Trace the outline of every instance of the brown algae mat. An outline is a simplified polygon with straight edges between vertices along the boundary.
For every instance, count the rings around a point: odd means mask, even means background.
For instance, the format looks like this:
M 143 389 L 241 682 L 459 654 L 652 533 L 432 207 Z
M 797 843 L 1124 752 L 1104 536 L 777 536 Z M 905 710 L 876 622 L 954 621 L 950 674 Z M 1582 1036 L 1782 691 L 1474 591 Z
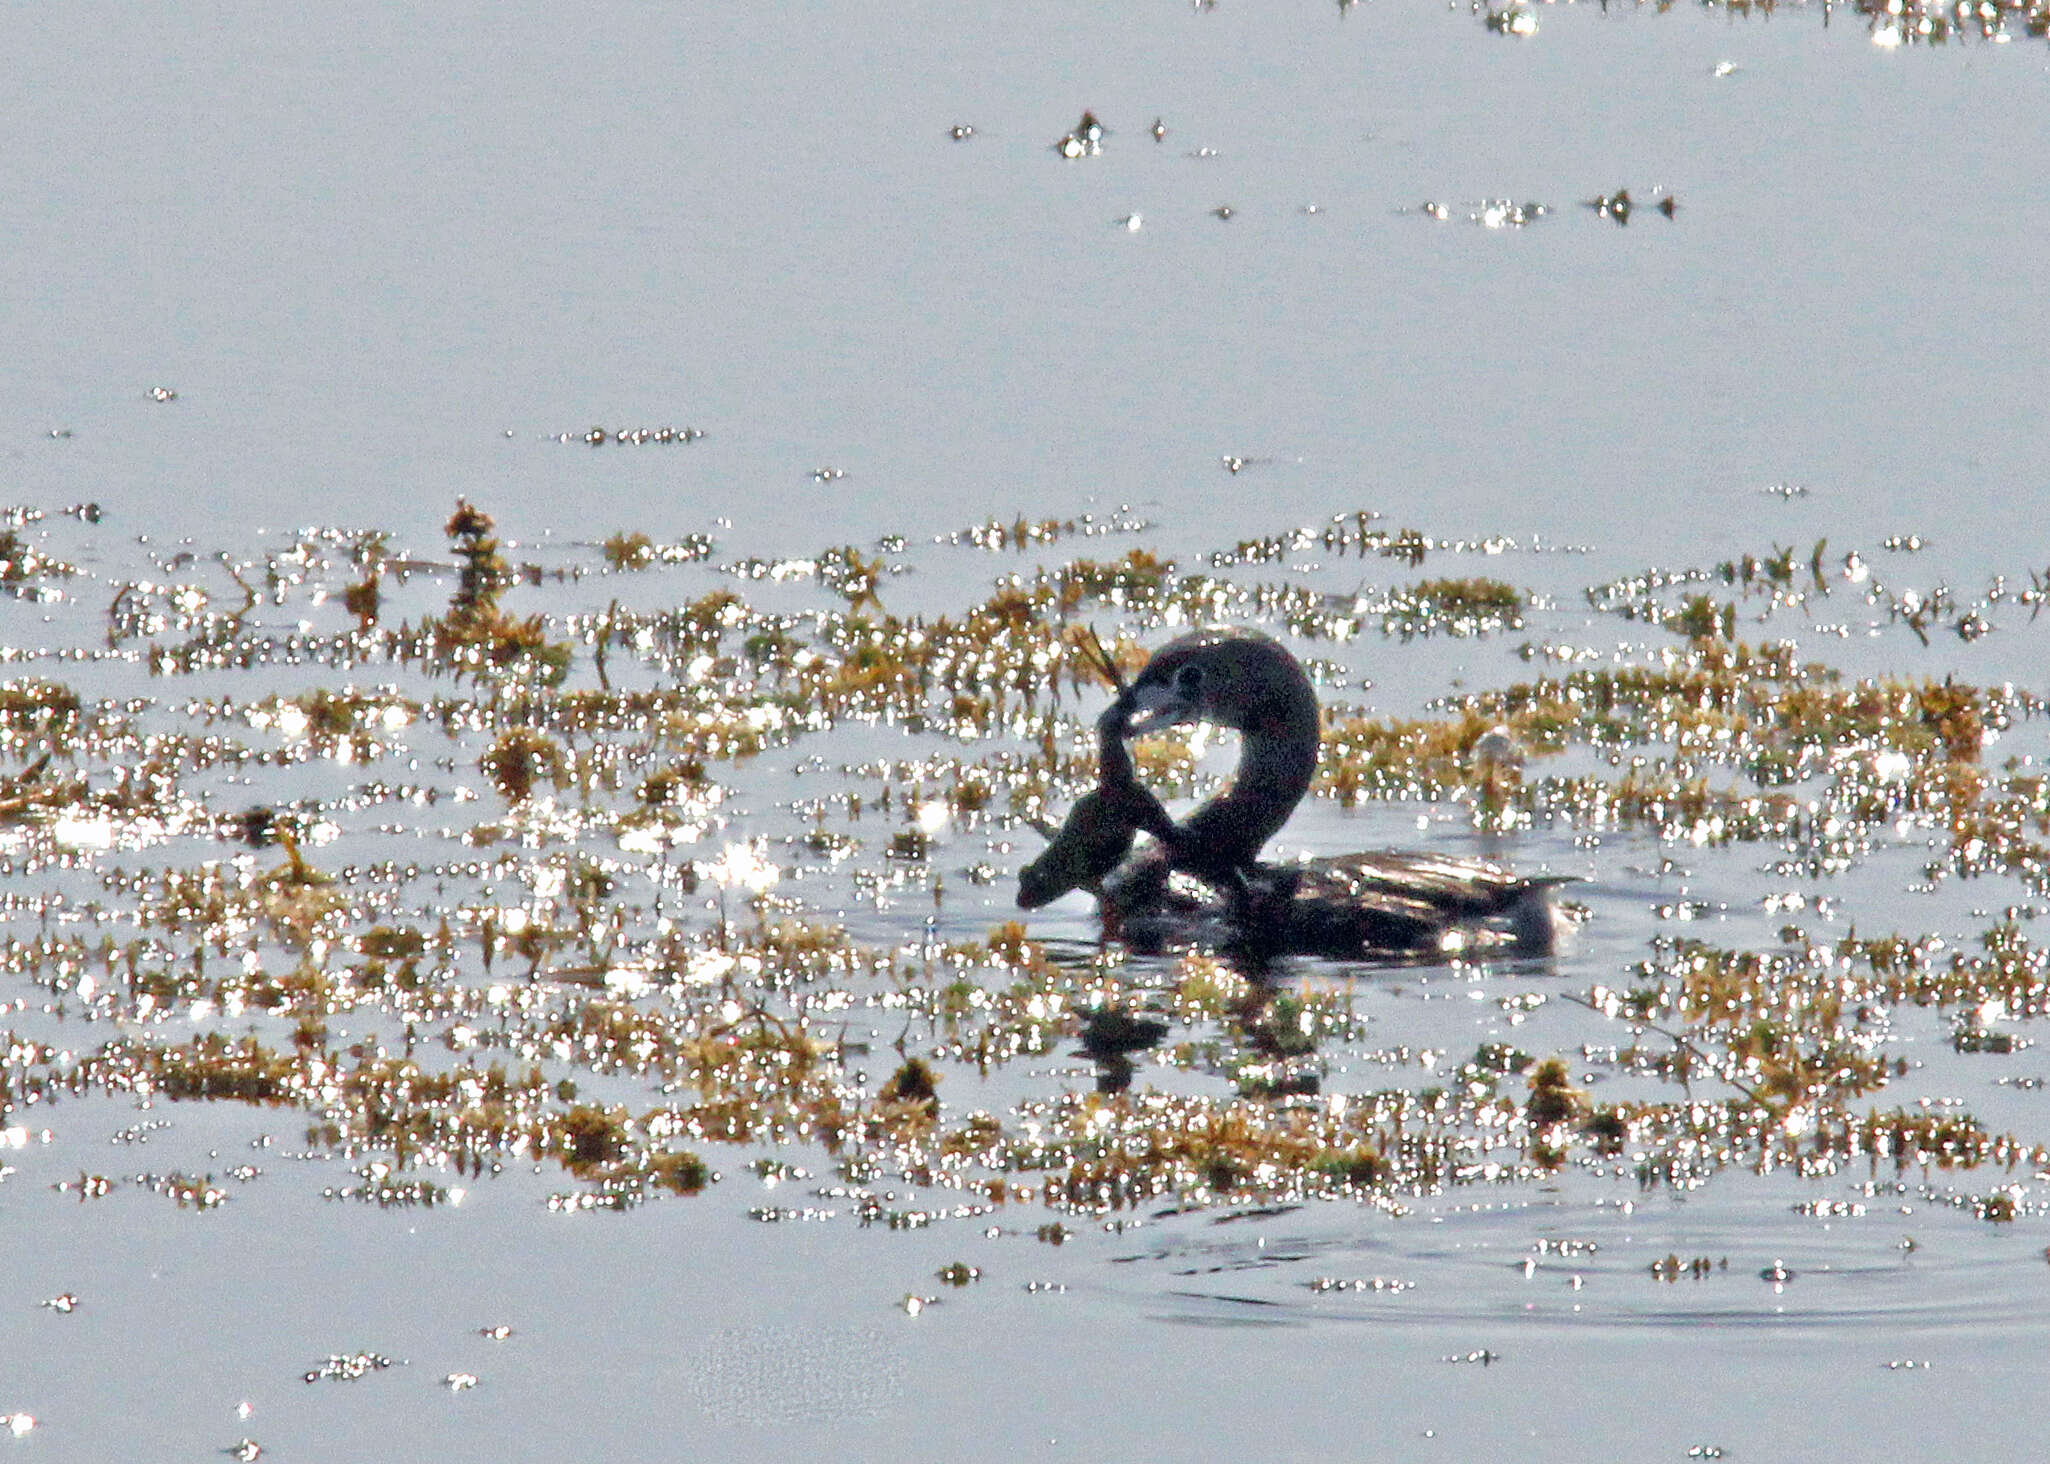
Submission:
M 1517 545 L 1439 541 L 1358 513 L 1176 564 L 1119 520 L 986 523 L 923 546 L 842 547 L 787 561 L 723 560 L 709 537 L 662 543 L 635 531 L 533 553 L 507 547 L 487 514 L 462 504 L 441 543 L 402 553 L 381 534 L 310 532 L 270 546 L 152 555 L 144 573 L 89 571 L 57 557 L 101 530 L 18 509 L 0 545 L 0 584 L 43 617 L 46 644 L 12 647 L 0 701 L 0 1125 L 35 1125 L 79 1094 L 248 1105 L 296 1114 L 309 1148 L 347 1162 L 358 1199 L 423 1205 L 510 1164 L 560 1173 L 559 1207 L 615 1208 L 703 1190 L 723 1167 L 830 1163 L 829 1191 L 866 1224 L 1014 1207 L 1097 1214 L 1166 1198 L 1185 1205 L 1337 1197 L 1387 1207 L 1459 1186 L 1535 1186 L 1574 1170 L 1648 1186 L 1700 1184 L 1729 1169 L 1926 1187 L 1997 1222 L 2027 1213 L 2050 1125 L 2006 1133 L 1945 1092 L 1964 1071 L 1994 1090 L 2037 1082 L 2006 1069 L 2050 1006 L 2050 964 L 2030 928 L 2050 870 L 2050 784 L 2024 746 L 2044 707 L 2028 690 L 1921 675 L 1849 675 L 1794 649 L 1784 631 L 1849 626 L 1902 661 L 2030 630 L 2049 585 L 2024 571 L 1981 590 L 1905 589 L 1916 545 L 1785 548 L 1605 583 L 1552 599 L 1519 586 Z M 1297 644 L 1325 690 L 1324 808 L 1428 810 L 1496 840 L 1508 860 L 1584 850 L 1566 914 L 1609 927 L 1605 952 L 1502 970 L 1454 959 L 1436 978 L 1475 981 L 1513 1040 L 1436 1050 L 1359 1014 L 1360 989 L 1434 973 L 1296 966 L 1249 973 L 1206 951 L 1140 961 L 1085 937 L 1039 942 L 1009 909 L 1016 870 L 1093 777 L 1092 717 L 1107 695 L 1091 636 L 1129 670 L 1178 625 L 1255 624 Z M 1509 675 L 1390 715 L 1348 701 L 1351 665 L 1486 643 Z M 1729 857 L 1758 906 L 1752 923 L 1693 919 L 1685 897 L 1631 892 L 1649 850 L 1667 865 Z M 1968 882 L 1985 907 L 1967 929 L 1874 928 L 1876 916 Z M 943 613 L 898 612 L 907 553 L 981 588 Z M 1142 744 L 1142 776 L 1170 796 L 1200 788 L 1198 748 L 1171 737 Z M 226 1178 L 178 1174 L 156 1187 L 200 1208 L 232 1197 Z M 1508 769 L 1473 754 L 1495 732 L 1522 754 Z

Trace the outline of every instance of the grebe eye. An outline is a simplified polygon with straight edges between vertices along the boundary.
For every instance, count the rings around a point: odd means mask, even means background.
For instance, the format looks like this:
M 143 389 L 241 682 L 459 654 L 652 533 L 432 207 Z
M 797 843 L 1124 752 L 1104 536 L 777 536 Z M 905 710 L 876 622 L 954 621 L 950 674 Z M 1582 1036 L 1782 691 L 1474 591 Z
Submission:
M 1194 699 L 1201 692 L 1203 681 L 1203 672 L 1199 666 L 1189 665 L 1180 669 L 1175 675 L 1175 688 L 1182 697 Z

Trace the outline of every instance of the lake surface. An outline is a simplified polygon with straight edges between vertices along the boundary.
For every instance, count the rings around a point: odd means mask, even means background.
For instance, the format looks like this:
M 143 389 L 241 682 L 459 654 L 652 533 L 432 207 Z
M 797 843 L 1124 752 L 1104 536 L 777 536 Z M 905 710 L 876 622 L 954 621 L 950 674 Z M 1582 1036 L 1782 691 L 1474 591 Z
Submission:
M 122 18 L 63 4 L 8 15 L 0 422 L 8 517 L 0 803 L 0 1214 L 13 1260 L 0 1299 L 0 1407 L 23 1457 L 567 1457 L 1823 1458 L 1866 1452 L 2036 1458 L 2046 1338 L 2044 833 L 2045 364 L 2050 64 L 2041 11 L 1999 10 L 1936 43 L 1847 7 L 1468 7 L 1160 2 L 1131 6 L 480 7 L 287 18 L 239 6 Z M 1386 969 L 1298 963 L 1249 986 L 1204 958 L 1121 959 L 1077 895 L 1008 933 L 1016 870 L 1090 778 L 1088 727 L 1106 698 L 1060 633 L 1087 624 L 1133 658 L 1208 617 L 1270 630 L 1310 661 L 1327 709 L 1329 781 L 1274 843 L 1279 856 L 1418 846 L 1576 878 L 1558 955 Z M 1170 1024 L 1121 1097 L 1077 1044 L 1093 1007 L 1140 1008 Z M 463 602 L 457 500 L 488 511 L 509 576 Z M 1529 750 L 1506 803 L 1479 795 L 1469 730 L 1503 722 Z M 1231 757 L 1173 745 L 1148 772 L 1183 807 Z M 1539 1124 L 1532 1075 L 1559 1058 L 1574 1121 Z M 910 1056 L 937 1073 L 937 1110 L 884 1096 Z M 1510 587 L 1514 613 L 1462 618 L 1446 585 Z M 1134 1159 L 1168 1131 L 1210 1135 L 1190 1162 Z

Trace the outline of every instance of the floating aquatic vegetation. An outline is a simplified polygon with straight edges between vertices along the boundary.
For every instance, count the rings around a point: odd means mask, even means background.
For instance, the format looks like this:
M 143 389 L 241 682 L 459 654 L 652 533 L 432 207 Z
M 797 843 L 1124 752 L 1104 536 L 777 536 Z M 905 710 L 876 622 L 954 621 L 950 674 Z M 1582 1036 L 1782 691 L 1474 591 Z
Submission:
M 839 1178 L 778 1213 L 908 1230 L 1022 1203 L 1094 1214 L 1170 1196 L 1188 1204 L 1339 1196 L 1387 1207 L 1452 1186 L 1532 1184 L 1570 1168 L 1640 1184 L 1694 1186 L 1731 1167 L 1809 1175 L 2003 1172 L 1948 1201 L 1997 1222 L 2036 1213 L 2003 1173 L 2044 1162 L 2039 1141 L 1924 1102 L 1899 1033 L 1919 1012 L 1948 1062 L 1989 1066 L 2028 1051 L 2050 1009 L 2050 967 L 2021 900 L 2050 898 L 2050 799 L 2034 693 L 1954 676 L 1839 672 L 1792 636 L 1825 603 L 1918 652 L 1917 635 L 1961 653 L 2030 624 L 2047 596 L 2041 573 L 2000 578 L 1979 593 L 1881 583 L 1886 552 L 1780 547 L 1598 585 L 1571 606 L 1655 642 L 1602 650 L 1548 598 L 1468 571 L 1533 547 L 1388 529 L 1366 510 L 1178 562 L 1142 545 L 1115 557 L 1057 557 L 1064 540 L 1132 530 L 1130 520 L 990 523 L 916 552 L 1031 551 L 1036 556 L 946 613 L 910 613 L 890 590 L 909 545 L 834 546 L 806 559 L 715 566 L 702 536 L 663 546 L 630 531 L 516 566 L 486 515 L 464 503 L 449 524 L 455 567 L 361 534 L 310 533 L 250 557 L 178 555 L 83 599 L 84 571 L 56 603 L 96 660 L 21 647 L 1 693 L 0 1120 L 95 1092 L 292 1112 L 313 1148 L 353 1167 L 334 1197 L 397 1207 L 454 1203 L 464 1185 L 518 1162 L 560 1172 L 559 1209 L 612 1211 L 711 1185 L 717 1146 L 805 1143 L 827 1154 Z M 1486 831 L 1551 828 L 1589 845 L 1627 829 L 1674 855 L 1740 845 L 1773 883 L 1749 908 L 1787 924 L 1765 949 L 1732 934 L 1742 899 L 1661 886 L 1630 959 L 1586 982 L 1488 993 L 1515 1038 L 1449 1057 L 1370 1026 L 1343 974 L 1276 988 L 1199 951 L 1166 965 L 1108 949 L 1056 958 L 1007 920 L 1008 882 L 1095 774 L 1090 722 L 1106 690 L 1090 618 L 1125 675 L 1168 628 L 1215 618 L 1279 629 L 1318 645 L 1322 683 L 1356 686 L 1362 634 L 1380 656 L 1431 654 L 1434 639 L 1522 630 L 1540 639 L 1445 700 L 1392 712 L 1333 702 L 1317 791 L 1345 805 L 1447 810 Z M 1914 878 L 1996 892 L 1984 928 L 1846 932 L 1832 896 L 1811 890 L 1906 846 Z M 1201 789 L 1202 746 L 1177 734 L 1135 748 L 1145 780 L 1169 794 Z M 150 1185 L 190 1209 L 218 1207 L 241 1176 L 174 1173 Z M 637 605 L 576 592 L 581 576 L 662 567 Z M 1765 615 L 1791 628 L 1779 642 L 1737 635 Z M 91 1198 L 110 1182 L 83 1172 L 67 1192 Z M 1431 980 L 1487 980 L 1484 961 Z
M 617 570 L 637 570 L 646 568 L 655 561 L 655 547 L 652 540 L 644 533 L 622 533 L 610 537 L 601 545 L 608 565 Z
M 397 1178 L 384 1163 L 373 1163 L 364 1167 L 360 1174 L 362 1182 L 354 1185 L 328 1187 L 322 1197 L 332 1200 L 372 1204 L 382 1209 L 403 1208 L 430 1208 L 459 1205 L 466 1191 L 460 1186 L 445 1186 L 425 1177 Z
M 426 644 L 407 648 L 412 654 L 430 656 L 431 664 L 459 675 L 531 664 L 547 684 L 559 683 L 568 670 L 569 646 L 548 639 L 540 614 L 514 620 L 499 605 L 500 596 L 513 580 L 512 568 L 501 555 L 492 518 L 461 501 L 445 528 L 459 564 L 457 588 L 444 615 L 423 619 L 416 636 Z
M 1491 32 L 1522 37 L 1535 34 L 1538 28 L 1538 18 L 1535 8 L 1521 3 L 1515 3 L 1501 10 L 1489 8 L 1482 14 L 1485 27 Z
M 706 432 L 693 427 L 626 428 L 610 429 L 600 426 L 594 426 L 580 432 L 557 434 L 554 440 L 565 444 L 576 443 L 594 447 L 601 447 L 609 444 L 627 446 L 658 445 L 684 445 L 704 439 Z
M 1909 45 L 1942 45 L 1953 40 L 1977 39 L 1989 42 L 2005 42 L 2020 34 L 2039 39 L 2050 36 L 2050 6 L 2039 0 L 1921 0 L 1856 0 L 1855 11 L 1866 18 L 1872 43 L 1887 48 Z
M 1884 581 L 1866 558 L 1853 550 L 1836 560 L 1823 539 L 1806 549 L 1776 545 L 1770 554 L 1745 554 L 1708 568 L 1651 570 L 1587 590 L 1587 602 L 1597 610 L 1662 626 L 1688 637 L 1736 640 L 1739 619 L 1761 624 L 1786 614 L 1805 615 L 1819 602 L 1842 595 L 1846 612 L 1860 606 L 1869 617 L 1866 629 L 1906 628 L 1922 646 L 1931 645 L 1933 633 L 1946 632 L 1969 644 L 2001 627 L 2009 604 L 2026 608 L 2032 622 L 2050 590 L 2050 576 L 2031 571 L 2024 589 L 2000 575 L 1975 599 L 1943 583 L 1927 588 L 1897 587 Z M 1882 547 L 1910 554 L 1922 546 L 1914 536 L 1895 536 Z M 1717 582 L 1737 592 L 1734 599 L 1718 599 L 1712 591 L 1691 588 Z M 1686 591 L 1677 603 L 1668 592 L 1676 588 Z
M 500 734 L 480 760 L 480 769 L 509 803 L 522 803 L 533 797 L 537 783 L 545 782 L 559 789 L 569 783 L 568 755 L 561 744 L 544 732 L 529 728 L 514 727 Z
M 1415 636 L 1436 633 L 1465 636 L 1522 628 L 1526 596 L 1514 587 L 1497 580 L 1476 578 L 1463 580 L 1433 579 L 1421 581 L 1393 595 L 1383 617 L 1383 632 L 1406 640 Z
M 18 596 L 28 593 L 42 581 L 72 577 L 78 573 L 77 568 L 47 554 L 26 540 L 18 527 L 0 528 L 0 588 Z
M 1852 11 L 1864 19 L 1871 44 L 1889 49 L 1914 45 L 1936 46 L 1969 40 L 1998 44 L 2024 37 L 2040 40 L 2050 35 L 2050 5 L 2044 0 L 1854 0 Z M 1702 0 L 1703 6 L 1734 18 L 1775 17 L 1784 12 L 1818 14 L 1825 26 L 1833 12 L 1830 5 L 1793 0 Z M 1525 37 L 1536 33 L 1540 6 L 1517 0 L 1503 8 L 1478 3 L 1471 8 L 1489 33 Z M 1739 69 L 1724 62 L 1715 74 L 1726 75 Z M 1673 8 L 1668 1 L 1654 7 L 1661 13 Z
M 46 776 L 52 754 L 45 752 L 20 772 L 0 777 L 0 823 L 45 815 L 80 802 L 87 792 L 84 780 Z
M 1053 144 L 1053 150 L 1066 160 L 1072 160 L 1101 155 L 1104 137 L 1108 134 L 1105 128 L 1092 111 L 1085 110 L 1076 126 Z
M 195 1176 L 179 1171 L 163 1175 L 149 1174 L 137 1176 L 137 1183 L 152 1192 L 173 1200 L 179 1209 L 200 1212 L 212 1211 L 223 1205 L 229 1197 L 228 1191 L 215 1184 L 213 1174 Z
M 1601 217 L 1621 226 L 1627 226 L 1632 215 L 1640 208 L 1649 207 L 1660 213 L 1669 220 L 1675 217 L 1678 210 L 1677 202 L 1672 195 L 1653 190 L 1658 196 L 1650 203 L 1634 202 L 1627 188 L 1620 188 L 1611 193 L 1605 193 L 1585 202 L 1585 206 Z
M 1011 550 L 1022 552 L 1039 545 L 1052 544 L 1069 537 L 1096 537 L 1110 534 L 1139 532 L 1146 527 L 1145 521 L 1121 513 L 1104 518 L 1087 513 L 1076 518 L 1029 520 L 1022 515 L 1007 523 L 994 519 L 973 527 L 940 537 L 938 542 L 964 544 L 992 551 Z
M 393 1359 L 373 1352 L 364 1351 L 352 1354 L 331 1354 L 303 1375 L 304 1381 L 310 1384 L 325 1381 L 354 1381 L 395 1366 Z
M 1243 541 L 1231 550 L 1215 551 L 1208 558 L 1214 568 L 1246 563 L 1268 563 L 1319 548 L 1327 553 L 1360 557 L 1375 555 L 1401 560 L 1413 568 L 1421 565 L 1429 551 L 1455 546 L 1436 542 L 1412 528 L 1393 532 L 1377 527 L 1378 515 L 1363 510 L 1335 517 L 1322 531 L 1305 528 L 1254 540 Z

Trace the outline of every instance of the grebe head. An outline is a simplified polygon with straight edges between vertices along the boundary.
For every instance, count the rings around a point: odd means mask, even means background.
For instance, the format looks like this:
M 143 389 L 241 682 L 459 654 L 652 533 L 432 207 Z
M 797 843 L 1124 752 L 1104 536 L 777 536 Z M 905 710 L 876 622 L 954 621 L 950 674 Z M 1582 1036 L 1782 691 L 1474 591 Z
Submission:
M 1242 738 L 1240 762 L 1229 787 L 1183 823 L 1175 854 L 1177 866 L 1219 877 L 1256 861 L 1263 845 L 1282 827 L 1311 784 L 1318 760 L 1319 712 L 1315 693 L 1299 662 L 1277 640 L 1253 631 L 1210 629 L 1185 634 L 1156 653 L 1113 708 L 1129 736 L 1176 724 L 1204 722 L 1238 731 Z
M 1124 695 L 1130 713 L 1125 735 L 1138 735 L 1172 725 L 1205 722 L 1258 736 L 1315 742 L 1317 735 L 1317 703 L 1313 688 L 1298 662 L 1280 643 L 1261 633 L 1243 630 L 1207 629 L 1186 634 L 1156 652 Z

